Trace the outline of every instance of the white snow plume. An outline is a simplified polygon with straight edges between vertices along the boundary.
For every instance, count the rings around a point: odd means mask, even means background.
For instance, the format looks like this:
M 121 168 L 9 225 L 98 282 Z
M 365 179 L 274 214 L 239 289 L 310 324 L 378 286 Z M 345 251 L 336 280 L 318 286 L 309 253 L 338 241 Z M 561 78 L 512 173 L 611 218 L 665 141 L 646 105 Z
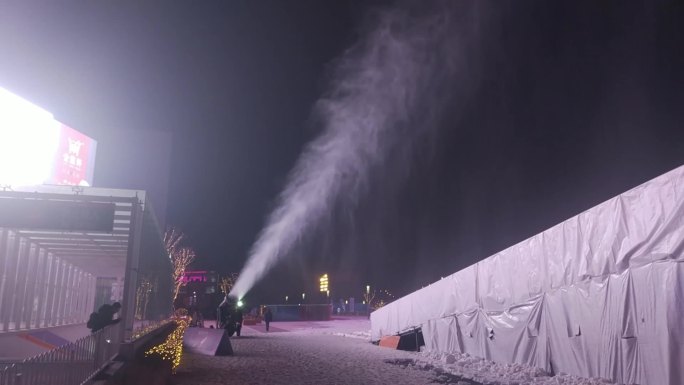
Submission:
M 466 48 L 476 43 L 473 38 L 477 33 L 474 5 L 445 2 L 412 2 L 375 14 L 369 21 L 360 41 L 337 60 L 327 94 L 316 103 L 314 115 L 322 127 L 322 133 L 306 146 L 289 177 L 276 208 L 269 217 L 230 295 L 241 299 L 264 274 L 304 236 L 322 224 L 334 205 L 340 202 L 354 203 L 368 181 L 371 169 L 381 167 L 389 154 L 400 153 L 406 164 L 394 164 L 390 166 L 408 168 L 412 145 L 434 129 L 439 112 L 453 94 L 454 80 L 458 80 L 456 87 L 462 90 L 469 79 L 465 66 L 467 62 Z

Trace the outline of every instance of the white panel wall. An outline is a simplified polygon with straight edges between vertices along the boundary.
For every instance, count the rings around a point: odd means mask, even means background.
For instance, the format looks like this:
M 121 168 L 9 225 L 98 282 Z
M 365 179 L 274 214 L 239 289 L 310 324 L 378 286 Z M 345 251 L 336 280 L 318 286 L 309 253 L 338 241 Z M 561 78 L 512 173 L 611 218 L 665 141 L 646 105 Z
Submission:
M 18 235 L 16 231 L 0 228 L 0 332 L 23 330 L 86 322 L 92 309 L 95 292 L 94 277 L 75 266 L 50 254 L 46 250 Z
M 684 166 L 620 195 L 558 225 L 433 284 L 387 305 L 371 314 L 373 339 L 419 327 L 423 329 L 427 350 L 464 352 L 497 361 L 529 364 L 551 371 L 590 377 L 604 377 L 618 382 L 657 385 L 684 385 L 684 213 Z

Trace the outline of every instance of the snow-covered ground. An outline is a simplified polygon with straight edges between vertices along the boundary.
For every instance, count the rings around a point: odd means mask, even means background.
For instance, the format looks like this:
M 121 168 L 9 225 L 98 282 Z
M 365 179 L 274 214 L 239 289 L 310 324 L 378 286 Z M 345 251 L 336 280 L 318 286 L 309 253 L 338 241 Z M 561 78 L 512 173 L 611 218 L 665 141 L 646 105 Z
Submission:
M 189 354 L 185 354 L 174 380 L 175 385 L 262 384 L 276 385 L 315 384 L 405 384 L 510 385 L 514 384 L 557 385 L 586 385 L 609 384 L 606 380 L 579 378 L 565 375 L 551 376 L 538 369 L 512 364 L 500 364 L 461 354 L 434 354 L 400 351 L 379 347 L 370 343 L 370 322 L 363 318 L 348 318 L 324 322 L 294 322 L 272 323 L 270 332 L 266 333 L 264 325 L 244 326 L 242 336 L 230 338 L 235 355 L 224 357 L 211 357 Z

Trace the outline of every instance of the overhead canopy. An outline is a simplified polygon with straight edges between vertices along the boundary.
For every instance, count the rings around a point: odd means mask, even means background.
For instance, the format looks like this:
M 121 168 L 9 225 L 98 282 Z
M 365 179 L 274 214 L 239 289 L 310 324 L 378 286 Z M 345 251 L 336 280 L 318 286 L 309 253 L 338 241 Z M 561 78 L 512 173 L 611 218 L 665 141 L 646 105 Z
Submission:
M 60 221 L 52 221 L 52 229 L 46 228 L 43 218 L 34 218 L 35 227 L 30 227 L 24 217 L 19 226 L 8 226 L 5 213 L 4 227 L 15 231 L 19 235 L 63 260 L 68 262 L 97 277 L 123 277 L 124 275 L 131 234 L 133 204 L 138 201 L 144 205 L 148 204 L 145 191 L 64 186 L 33 186 L 21 188 L 22 191 L 0 191 L 0 217 L 4 206 L 6 212 L 8 204 L 3 203 L 20 201 L 40 207 L 49 202 L 69 208 L 74 216 Z M 142 244 L 147 253 L 164 254 L 160 231 L 150 205 L 143 210 L 143 219 Z M 86 228 L 93 223 L 93 218 L 85 216 L 73 209 L 73 204 L 80 205 L 81 211 L 89 210 L 107 220 L 106 213 L 97 213 L 110 205 L 113 215 L 110 216 L 111 224 L 105 231 L 87 230 L 71 230 L 59 227 L 61 223 L 76 226 L 85 224 Z M 95 222 L 102 222 L 102 218 L 95 218 Z

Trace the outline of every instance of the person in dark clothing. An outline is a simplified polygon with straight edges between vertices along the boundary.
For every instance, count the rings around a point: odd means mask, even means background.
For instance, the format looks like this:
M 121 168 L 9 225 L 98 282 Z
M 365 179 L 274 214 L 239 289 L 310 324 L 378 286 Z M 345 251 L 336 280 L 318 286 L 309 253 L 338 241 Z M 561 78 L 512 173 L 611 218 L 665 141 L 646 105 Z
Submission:
M 217 311 L 217 328 L 223 328 L 228 329 L 227 325 L 228 326 L 230 318 L 230 307 L 228 301 L 227 296 L 219 305 Z
M 231 336 L 235 333 L 235 324 L 233 320 L 234 316 L 231 310 L 230 306 L 227 305 L 220 308 L 221 311 L 222 327 L 227 330 L 228 335 Z
M 88 322 L 87 327 L 91 329 L 92 333 L 94 333 L 110 325 L 118 323 L 121 319 L 113 319 L 114 315 L 119 312 L 121 308 L 121 304 L 118 302 L 116 302 L 111 305 L 107 304 L 103 304 L 98 310 L 98 311 L 91 314 Z
M 100 326 L 101 322 L 99 320 L 99 314 L 98 312 L 94 312 L 92 313 L 91 313 L 88 320 L 86 324 L 87 328 L 91 329 L 91 332 L 94 333 L 102 328 Z
M 224 324 L 224 328 L 227 332 L 229 334 L 227 335 L 232 337 L 235 332 L 235 326 L 234 322 L 233 322 L 229 320 L 229 321 Z
M 264 319 L 267 333 L 269 330 L 271 320 L 272 322 L 273 315 L 270 308 L 266 308 L 266 311 L 264 315 Z
M 112 324 L 117 323 L 120 319 L 114 320 L 114 315 L 118 313 L 121 309 L 121 305 L 119 302 L 115 302 L 111 305 L 104 305 L 101 308 L 105 307 L 105 310 L 99 311 L 103 318 L 103 322 L 106 324 L 102 327 Z
M 243 314 L 242 309 L 239 307 L 235 309 L 235 310 L 232 314 L 231 318 L 231 322 L 234 326 L 236 334 L 239 337 L 241 333 L 241 329 L 243 320 Z

